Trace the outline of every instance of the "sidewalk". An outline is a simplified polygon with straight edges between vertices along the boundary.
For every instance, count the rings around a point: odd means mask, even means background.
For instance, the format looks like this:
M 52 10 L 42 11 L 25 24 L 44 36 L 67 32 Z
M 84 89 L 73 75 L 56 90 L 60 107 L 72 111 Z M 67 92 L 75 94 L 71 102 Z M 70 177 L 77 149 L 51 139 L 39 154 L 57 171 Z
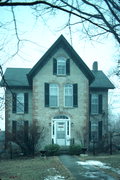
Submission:
M 80 165 L 76 162 L 80 161 L 76 156 L 64 155 L 60 155 L 59 158 L 60 160 L 66 168 L 70 169 L 69 170 L 76 179 L 77 180 L 115 180 L 114 178 L 109 176 L 109 175 L 106 174 L 102 171 L 93 166 L 89 165 L 86 166 Z

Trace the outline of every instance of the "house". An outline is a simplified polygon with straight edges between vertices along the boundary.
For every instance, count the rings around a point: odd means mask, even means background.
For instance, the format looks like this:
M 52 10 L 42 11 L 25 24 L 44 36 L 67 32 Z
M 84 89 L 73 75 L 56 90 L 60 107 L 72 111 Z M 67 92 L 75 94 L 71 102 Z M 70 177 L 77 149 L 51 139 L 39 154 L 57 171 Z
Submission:
M 48 50 L 43 56 L 35 65 L 32 69 L 26 68 L 7 68 L 2 81 L 1 85 L 6 87 L 5 98 L 5 119 L 6 141 L 7 143 L 9 132 L 15 133 L 17 130 L 17 126 L 22 119 L 24 123 L 24 127 L 28 127 L 30 123 L 37 121 L 40 127 L 46 128 L 44 140 L 42 142 L 42 148 L 46 145 L 51 143 L 58 144 L 61 146 L 68 146 L 72 143 L 81 144 L 84 146 L 88 146 L 90 141 L 94 138 L 99 141 L 102 140 L 103 136 L 107 133 L 108 129 L 108 90 L 114 88 L 114 86 L 106 76 L 103 72 L 98 70 L 98 63 L 96 62 L 93 63 L 93 70 L 91 71 L 63 36 L 61 35 L 56 41 Z

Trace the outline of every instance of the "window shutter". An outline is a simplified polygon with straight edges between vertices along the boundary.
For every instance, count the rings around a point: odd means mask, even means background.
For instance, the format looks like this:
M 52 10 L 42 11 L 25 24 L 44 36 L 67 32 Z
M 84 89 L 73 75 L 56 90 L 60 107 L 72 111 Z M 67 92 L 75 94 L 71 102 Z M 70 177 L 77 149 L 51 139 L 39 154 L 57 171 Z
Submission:
M 56 75 L 57 73 L 57 61 L 54 57 L 53 62 L 53 75 Z
M 66 64 L 66 75 L 70 75 L 70 59 L 67 59 Z
M 89 114 L 91 114 L 91 94 L 89 94 Z
M 24 121 L 24 142 L 27 142 L 28 140 L 28 121 Z
M 16 113 L 16 93 L 13 93 L 12 96 L 12 113 Z
M 102 94 L 100 94 L 99 97 L 99 114 L 102 114 L 102 105 L 103 107 L 102 103 L 103 105 L 102 98 Z
M 78 85 L 77 84 L 73 84 L 73 107 L 78 107 Z
M 102 121 L 99 121 L 98 124 L 98 137 L 99 141 L 102 140 Z
M 89 141 L 91 141 L 91 121 L 89 121 Z
M 45 107 L 49 107 L 49 84 L 47 83 L 45 83 Z
M 24 93 L 24 113 L 28 113 L 28 93 Z
M 13 140 L 16 140 L 17 128 L 17 121 L 12 121 L 12 136 Z

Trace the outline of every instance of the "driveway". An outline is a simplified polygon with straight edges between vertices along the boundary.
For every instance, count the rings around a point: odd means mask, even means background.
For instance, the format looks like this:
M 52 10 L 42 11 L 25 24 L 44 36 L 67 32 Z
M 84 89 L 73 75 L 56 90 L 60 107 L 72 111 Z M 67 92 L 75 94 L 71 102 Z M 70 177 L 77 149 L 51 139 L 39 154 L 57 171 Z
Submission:
M 89 164 L 80 163 L 80 161 L 76 156 L 64 155 L 60 155 L 59 158 L 60 160 L 66 168 L 70 169 L 69 170 L 75 178 L 77 180 L 94 180 L 92 179 L 97 180 L 117 180 L 112 177 L 108 175 L 104 172 L 92 164 L 92 165 L 88 163 Z

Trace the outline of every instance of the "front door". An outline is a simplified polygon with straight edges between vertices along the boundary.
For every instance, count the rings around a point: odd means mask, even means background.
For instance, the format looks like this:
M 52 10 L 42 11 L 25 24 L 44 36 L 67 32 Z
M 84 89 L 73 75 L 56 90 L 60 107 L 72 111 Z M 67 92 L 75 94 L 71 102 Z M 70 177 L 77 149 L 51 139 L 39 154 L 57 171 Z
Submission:
M 56 123 L 56 143 L 60 145 L 61 146 L 67 145 L 66 144 L 66 122 L 64 121 L 59 121 L 57 122 Z

